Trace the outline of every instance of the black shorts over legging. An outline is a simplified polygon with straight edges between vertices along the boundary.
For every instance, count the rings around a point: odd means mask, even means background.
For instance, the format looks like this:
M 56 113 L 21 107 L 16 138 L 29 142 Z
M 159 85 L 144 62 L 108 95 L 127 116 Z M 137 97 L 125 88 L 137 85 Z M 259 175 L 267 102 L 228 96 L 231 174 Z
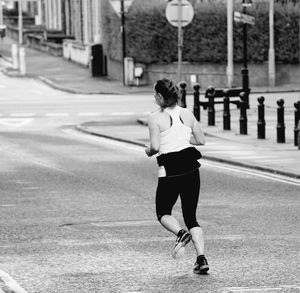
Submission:
M 171 177 L 159 177 L 157 189 L 156 194 L 156 212 L 159 222 L 164 215 L 171 215 L 173 206 L 174 206 L 180 194 L 181 203 L 184 221 L 186 226 L 189 230 L 194 227 L 199 227 L 196 217 L 196 211 L 198 203 L 200 187 L 200 181 L 199 168 L 193 171 L 183 175 Z

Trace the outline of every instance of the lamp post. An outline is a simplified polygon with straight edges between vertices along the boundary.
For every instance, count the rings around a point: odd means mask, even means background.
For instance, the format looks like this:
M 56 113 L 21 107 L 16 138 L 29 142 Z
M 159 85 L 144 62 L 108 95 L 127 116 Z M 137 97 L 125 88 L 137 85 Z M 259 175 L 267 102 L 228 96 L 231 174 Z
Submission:
M 241 71 L 242 75 L 242 88 L 246 95 L 245 100 L 247 104 L 247 108 L 249 108 L 249 77 L 248 73 L 247 56 L 247 24 L 245 21 L 243 24 L 243 67 Z M 252 5 L 252 1 L 250 0 L 243 0 L 242 4 L 243 8 L 243 14 L 246 14 L 246 8 Z
M 23 43 L 23 23 L 22 6 L 22 1 L 20 0 L 18 2 L 18 21 L 19 37 L 19 45 L 21 46 Z
M 183 39 L 182 20 L 182 1 L 180 0 L 178 0 L 178 38 L 178 80 L 180 83 L 182 76 L 182 56 L 183 43 Z
M 227 3 L 227 73 L 228 87 L 231 88 L 233 83 L 233 79 L 234 73 L 233 75 L 234 70 L 233 61 L 233 0 L 228 0 Z
M 123 82 L 124 86 L 126 84 L 125 79 L 125 65 L 126 49 L 126 41 L 125 24 L 125 15 L 124 0 L 120 0 L 120 7 L 121 21 L 121 25 L 122 43 L 122 54 L 123 72 Z
M 274 0 L 269 0 L 269 48 L 268 59 L 269 82 L 269 86 L 275 86 L 275 59 L 274 40 Z
M 2 1 L 0 1 L 0 25 L 3 25 L 3 12 Z

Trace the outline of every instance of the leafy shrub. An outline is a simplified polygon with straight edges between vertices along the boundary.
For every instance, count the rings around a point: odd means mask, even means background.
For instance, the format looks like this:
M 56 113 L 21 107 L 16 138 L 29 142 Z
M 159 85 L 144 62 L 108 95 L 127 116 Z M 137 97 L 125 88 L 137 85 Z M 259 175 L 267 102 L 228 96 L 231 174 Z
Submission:
M 135 0 L 126 17 L 126 46 L 127 56 L 133 57 L 136 61 L 148 64 L 155 63 L 169 63 L 177 60 L 177 28 L 169 24 L 165 16 L 166 1 L 158 0 Z M 192 23 L 183 29 L 183 61 L 198 62 L 224 63 L 227 59 L 227 10 L 226 3 L 217 1 L 207 2 L 201 2 L 194 0 L 189 0 L 193 5 L 195 13 Z M 299 29 L 300 3 L 275 3 L 274 24 L 275 46 L 276 61 L 284 63 L 299 63 Z M 247 13 L 255 17 L 255 25 L 248 25 L 248 61 L 254 63 L 261 63 L 268 60 L 269 38 L 269 4 L 265 2 L 255 2 L 251 8 L 247 8 Z M 121 61 L 122 55 L 122 37 L 120 31 L 120 25 L 121 21 L 106 0 L 103 18 L 104 44 L 106 51 L 110 58 Z M 243 24 L 234 22 L 233 34 L 234 38 L 234 62 L 243 62 Z M 241 4 L 235 3 L 234 11 L 242 11 Z

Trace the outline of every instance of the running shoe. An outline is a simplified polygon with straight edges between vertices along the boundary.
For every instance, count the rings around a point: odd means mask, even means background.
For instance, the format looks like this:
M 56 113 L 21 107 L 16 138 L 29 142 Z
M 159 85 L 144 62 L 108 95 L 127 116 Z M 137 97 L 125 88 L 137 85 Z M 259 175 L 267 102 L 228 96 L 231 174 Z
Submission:
M 172 257 L 175 259 L 182 257 L 185 251 L 185 247 L 187 243 L 188 244 L 192 238 L 191 234 L 185 230 L 183 229 L 179 231 L 178 234 L 175 245 L 172 251 Z
M 194 273 L 203 275 L 208 273 L 209 268 L 207 260 L 204 255 L 200 255 L 199 257 L 198 255 L 196 262 L 194 266 Z

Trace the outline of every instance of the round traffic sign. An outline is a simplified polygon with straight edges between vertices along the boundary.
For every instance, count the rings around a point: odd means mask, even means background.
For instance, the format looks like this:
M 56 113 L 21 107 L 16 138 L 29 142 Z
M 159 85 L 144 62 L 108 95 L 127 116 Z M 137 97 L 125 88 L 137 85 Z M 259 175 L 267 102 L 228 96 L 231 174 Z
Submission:
M 188 0 L 173 0 L 167 4 L 166 11 L 166 17 L 169 22 L 174 26 L 178 27 L 179 25 L 180 13 L 181 15 L 181 26 L 183 27 L 189 24 L 192 20 L 194 15 L 194 11 L 193 7 Z

